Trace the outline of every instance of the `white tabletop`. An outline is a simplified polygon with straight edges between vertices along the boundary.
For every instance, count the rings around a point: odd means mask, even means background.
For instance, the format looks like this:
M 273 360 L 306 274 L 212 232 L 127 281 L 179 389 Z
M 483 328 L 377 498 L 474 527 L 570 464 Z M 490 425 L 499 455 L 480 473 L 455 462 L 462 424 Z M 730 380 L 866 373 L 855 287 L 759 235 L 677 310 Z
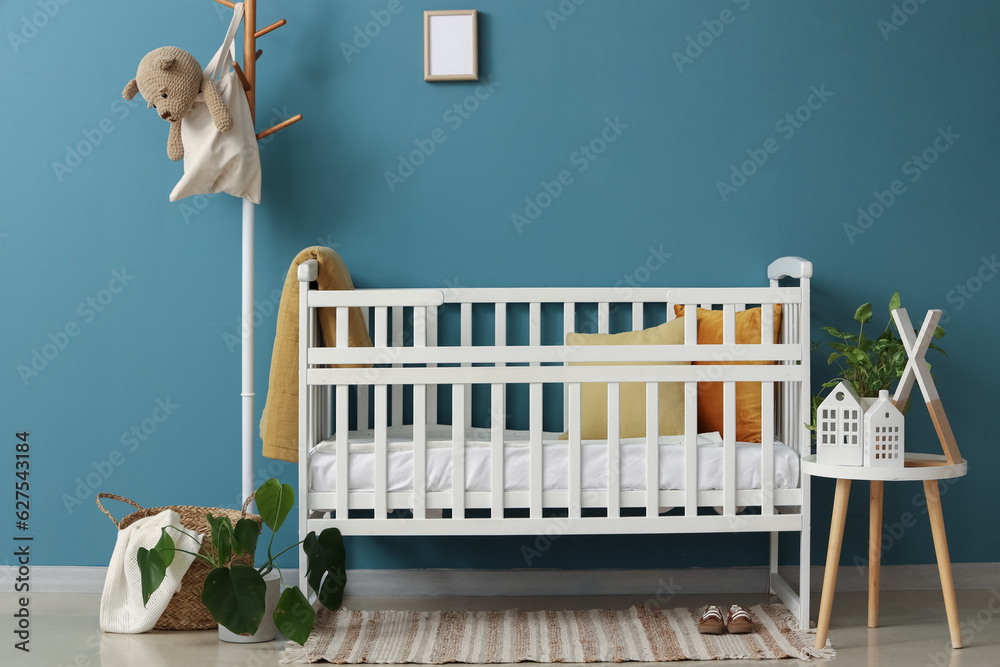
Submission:
M 914 453 L 907 452 L 904 456 L 904 468 L 890 468 L 817 464 L 815 455 L 804 456 L 801 460 L 803 472 L 807 475 L 840 479 L 896 481 L 944 479 L 965 476 L 967 472 L 967 462 L 964 458 L 959 464 L 947 464 L 945 455 Z

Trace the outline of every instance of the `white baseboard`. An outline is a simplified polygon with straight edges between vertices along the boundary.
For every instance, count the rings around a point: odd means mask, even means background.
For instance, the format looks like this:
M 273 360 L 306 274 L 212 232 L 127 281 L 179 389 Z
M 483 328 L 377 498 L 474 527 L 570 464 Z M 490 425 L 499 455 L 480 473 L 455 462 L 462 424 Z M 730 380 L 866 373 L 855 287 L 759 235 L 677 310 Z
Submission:
M 349 570 L 347 593 L 352 596 L 417 597 L 452 596 L 480 596 L 503 597 L 632 595 L 653 597 L 658 595 L 766 592 L 767 567 L 739 567 L 735 568 L 647 570 L 486 570 L 452 569 L 398 570 Z M 107 573 L 107 567 L 33 566 L 29 574 L 30 592 L 101 593 Z M 937 565 L 883 565 L 880 575 L 881 591 L 940 589 Z M 1000 578 L 1000 563 L 953 563 L 953 575 L 957 589 L 991 589 Z M 867 591 L 867 568 L 842 565 L 839 570 L 837 591 Z M 19 572 L 14 566 L 0 566 L 0 592 L 14 592 Z M 822 585 L 823 567 L 813 566 L 811 570 L 812 590 L 819 591 Z M 797 588 L 798 568 L 781 567 L 781 574 Z M 286 568 L 281 570 L 286 583 L 297 583 L 298 569 Z

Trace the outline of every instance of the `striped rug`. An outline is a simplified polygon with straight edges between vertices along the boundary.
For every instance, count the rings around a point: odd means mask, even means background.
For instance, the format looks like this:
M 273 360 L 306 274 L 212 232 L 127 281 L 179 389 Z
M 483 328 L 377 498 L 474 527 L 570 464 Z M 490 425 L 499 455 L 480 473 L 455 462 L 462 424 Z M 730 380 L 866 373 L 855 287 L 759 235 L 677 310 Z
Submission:
M 571 663 L 640 661 L 645 662 L 723 659 L 760 660 L 790 658 L 834 657 L 835 651 L 829 646 L 821 651 L 813 648 L 815 633 L 799 632 L 795 619 L 783 605 L 756 605 L 749 610 L 755 622 L 754 633 L 742 635 L 702 635 L 697 632 L 698 610 L 682 609 L 663 610 L 639 605 L 625 610 L 551 611 L 524 612 L 519 610 L 451 612 L 321 610 L 313 633 L 304 647 L 289 642 L 280 657 L 281 664 L 325 662 L 340 664 L 425 664 L 464 663 L 567 662 Z

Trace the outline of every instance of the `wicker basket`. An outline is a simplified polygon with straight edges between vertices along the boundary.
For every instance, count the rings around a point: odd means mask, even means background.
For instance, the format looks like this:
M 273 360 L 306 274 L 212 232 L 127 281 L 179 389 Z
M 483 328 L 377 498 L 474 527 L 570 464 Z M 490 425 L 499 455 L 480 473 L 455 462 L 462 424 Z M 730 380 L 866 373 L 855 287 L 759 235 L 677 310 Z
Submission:
M 261 525 L 263 521 L 259 515 L 247 514 L 247 508 L 252 500 L 253 494 L 246 500 L 241 511 L 220 508 L 185 506 L 173 506 L 144 509 L 132 500 L 108 493 L 98 493 L 97 505 L 115 524 L 120 531 L 140 519 L 155 515 L 169 509 L 178 513 L 182 525 L 191 533 L 205 535 L 201 553 L 211 554 L 210 527 L 206 515 L 210 513 L 214 516 L 228 516 L 233 523 L 242 518 L 249 518 Z M 195 630 L 216 628 L 218 624 L 201 601 L 201 594 L 205 580 L 211 569 L 209 565 L 200 559 L 195 558 L 182 580 L 181 588 L 173 597 L 154 628 L 161 630 Z M 101 499 L 112 499 L 133 505 L 137 510 L 118 521 L 102 506 Z M 253 566 L 253 558 L 245 555 L 238 558 L 233 558 L 232 562 Z

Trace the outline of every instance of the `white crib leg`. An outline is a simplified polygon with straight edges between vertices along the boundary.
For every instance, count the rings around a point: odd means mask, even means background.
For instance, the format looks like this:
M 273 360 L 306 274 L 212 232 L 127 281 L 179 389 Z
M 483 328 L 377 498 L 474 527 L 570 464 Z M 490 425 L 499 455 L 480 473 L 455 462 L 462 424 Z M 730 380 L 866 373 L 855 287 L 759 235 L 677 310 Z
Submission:
M 810 615 L 811 564 L 810 546 L 811 534 L 811 516 L 810 497 L 811 477 L 803 474 L 802 478 L 802 503 L 801 510 L 803 518 L 803 523 L 800 535 L 800 573 L 799 594 L 800 602 L 799 623 L 800 629 L 805 630 L 809 629 Z

